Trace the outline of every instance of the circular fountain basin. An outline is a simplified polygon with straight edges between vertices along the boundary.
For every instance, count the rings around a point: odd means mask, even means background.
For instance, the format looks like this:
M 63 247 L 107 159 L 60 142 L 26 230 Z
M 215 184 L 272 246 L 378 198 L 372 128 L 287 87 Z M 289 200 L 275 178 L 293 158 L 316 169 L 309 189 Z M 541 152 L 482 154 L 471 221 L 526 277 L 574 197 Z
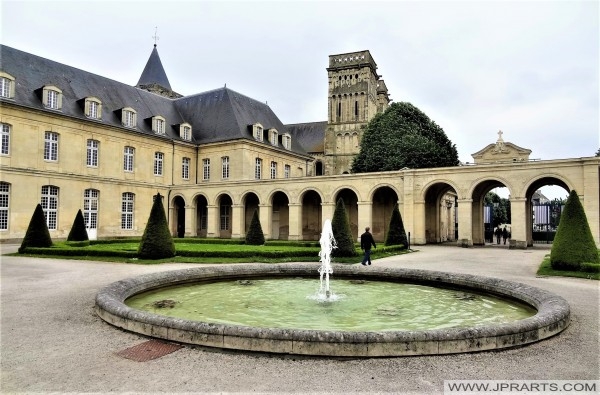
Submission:
M 137 333 L 167 340 L 212 347 L 278 353 L 330 356 L 361 357 L 445 354 L 501 349 L 519 346 L 545 339 L 562 331 L 569 325 L 570 307 L 563 298 L 540 289 L 517 283 L 477 276 L 408 269 L 372 267 L 366 270 L 359 266 L 333 265 L 332 288 L 335 292 L 335 280 L 342 279 L 394 282 L 441 287 L 488 294 L 520 302 L 533 308 L 538 312 L 530 317 L 509 322 L 458 328 L 446 328 L 427 330 L 351 330 L 283 328 L 264 327 L 211 322 L 170 317 L 140 310 L 127 306 L 124 302 L 135 295 L 155 289 L 194 283 L 206 283 L 242 279 L 309 277 L 318 282 L 318 264 L 282 264 L 276 265 L 254 264 L 195 268 L 145 275 L 116 282 L 101 290 L 96 297 L 96 310 L 99 316 L 110 324 Z

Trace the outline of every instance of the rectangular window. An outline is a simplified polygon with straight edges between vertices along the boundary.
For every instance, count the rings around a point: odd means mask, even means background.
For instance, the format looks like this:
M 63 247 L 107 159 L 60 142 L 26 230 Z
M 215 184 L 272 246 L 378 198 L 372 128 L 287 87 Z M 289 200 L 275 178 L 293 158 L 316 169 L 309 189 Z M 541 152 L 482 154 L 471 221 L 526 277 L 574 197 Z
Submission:
M 124 171 L 129 172 L 133 172 L 134 170 L 134 153 L 135 151 L 133 147 L 126 146 L 125 148 L 124 146 Z
M 85 224 L 87 229 L 97 229 L 98 207 L 98 197 L 99 191 L 94 189 L 86 189 L 84 192 L 84 208 L 83 213 Z
M 42 187 L 41 198 L 41 205 L 45 215 L 47 225 L 49 230 L 56 230 L 57 228 L 58 199 L 58 187 L 54 186 L 47 185 Z
M 277 163 L 273 161 L 271 163 L 270 173 L 271 179 L 276 179 L 277 177 Z
M 58 161 L 58 133 L 46 131 L 45 134 L 44 157 L 45 160 L 52 161 Z
M 187 140 L 191 140 L 191 128 L 188 126 L 184 126 L 182 132 L 182 139 Z
M 133 230 L 134 210 L 134 194 L 130 192 L 126 192 L 122 194 L 122 199 L 121 222 L 121 229 L 128 230 Z
M 1 125 L 0 123 L 0 154 L 4 155 L 8 155 L 9 153 L 10 139 L 10 125 L 2 123 Z
M 254 136 L 256 140 L 261 141 L 263 140 L 263 128 L 260 126 L 255 126 L 255 134 Z
M 86 162 L 87 166 L 96 167 L 98 166 L 98 164 L 99 142 L 95 140 L 88 140 L 87 143 L 87 155 Z
M 98 108 L 99 110 L 99 105 L 98 103 L 94 101 L 90 101 L 89 104 L 89 110 L 88 117 L 95 119 L 97 119 L 99 114 Z
M 262 159 L 258 158 L 256 158 L 255 165 L 255 179 L 261 179 L 262 173 Z
M 164 156 L 163 153 L 159 152 L 155 152 L 154 167 L 154 175 L 157 176 L 162 176 L 163 174 L 163 160 Z
M 228 179 L 229 177 L 229 158 L 227 155 L 226 157 L 222 157 L 222 178 L 224 179 Z
M 271 144 L 275 146 L 277 145 L 278 141 L 278 133 L 275 131 L 271 131 Z
M 188 180 L 189 178 L 190 158 L 185 157 L 183 158 L 182 159 L 182 177 L 184 180 Z
M 10 184 L 4 182 L 0 182 L 0 230 L 8 230 L 9 208 L 10 208 L 9 203 Z
M 161 119 L 156 119 L 156 133 L 159 134 L 165 134 L 165 121 Z
M 284 178 L 290 178 L 290 169 L 291 171 L 290 165 L 285 165 L 284 168 Z
M 230 214 L 230 209 L 231 207 L 227 205 L 221 205 L 220 208 L 220 230 L 229 230 Z
M 208 159 L 203 159 L 203 180 L 209 180 L 210 178 L 210 159 L 206 158 Z
M 57 109 L 59 108 L 58 103 L 58 97 L 59 93 L 57 91 L 51 90 L 47 90 L 47 99 L 46 106 L 49 108 L 53 109 Z
M 11 87 L 11 80 L 8 80 L 10 79 L 4 77 L 0 77 L 0 96 L 5 98 L 9 98 L 10 97 Z
M 122 122 L 123 126 L 132 128 L 135 127 L 136 121 L 135 113 L 132 111 L 128 110 L 124 110 L 122 116 Z

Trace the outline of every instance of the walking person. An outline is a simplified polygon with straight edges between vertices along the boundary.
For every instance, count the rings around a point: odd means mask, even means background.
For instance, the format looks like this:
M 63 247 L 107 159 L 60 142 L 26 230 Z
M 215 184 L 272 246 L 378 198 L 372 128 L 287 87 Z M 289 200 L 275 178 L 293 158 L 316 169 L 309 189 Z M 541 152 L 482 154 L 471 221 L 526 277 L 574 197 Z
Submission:
M 503 244 L 506 244 L 506 240 L 508 239 L 508 231 L 506 225 L 502 231 Z
M 502 235 L 502 231 L 499 226 L 498 226 L 495 231 L 496 240 L 498 245 L 500 244 L 501 237 Z
M 370 232 L 370 227 L 366 227 L 364 232 L 361 236 L 360 241 L 361 239 L 361 249 L 364 250 L 364 256 L 361 264 L 366 266 L 371 264 L 370 254 L 372 245 L 375 249 L 376 247 L 372 234 Z

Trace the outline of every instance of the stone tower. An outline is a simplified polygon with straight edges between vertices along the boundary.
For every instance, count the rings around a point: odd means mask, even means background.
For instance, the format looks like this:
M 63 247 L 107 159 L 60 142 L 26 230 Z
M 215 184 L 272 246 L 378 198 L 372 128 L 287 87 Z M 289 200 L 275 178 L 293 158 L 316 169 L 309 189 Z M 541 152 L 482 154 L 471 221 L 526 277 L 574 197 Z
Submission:
M 349 173 L 351 168 L 353 158 L 359 151 L 359 147 L 362 140 L 363 127 L 379 112 L 383 112 L 389 104 L 390 100 L 386 85 L 377 73 L 377 66 L 369 50 L 354 52 L 329 56 L 328 79 L 328 124 L 325 133 L 324 151 L 325 175 L 331 175 Z

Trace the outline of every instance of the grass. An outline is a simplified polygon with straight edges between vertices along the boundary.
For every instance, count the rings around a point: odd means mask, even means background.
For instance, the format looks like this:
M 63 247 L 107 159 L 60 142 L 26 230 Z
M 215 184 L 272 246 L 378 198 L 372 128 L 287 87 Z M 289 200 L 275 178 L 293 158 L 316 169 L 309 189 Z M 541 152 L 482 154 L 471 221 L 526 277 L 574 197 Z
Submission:
M 573 277 L 589 279 L 596 280 L 600 280 L 600 273 L 594 273 L 579 271 L 575 271 L 555 270 L 551 267 L 550 258 L 550 254 L 546 255 L 539 268 L 536 274 L 540 276 L 554 276 Z

